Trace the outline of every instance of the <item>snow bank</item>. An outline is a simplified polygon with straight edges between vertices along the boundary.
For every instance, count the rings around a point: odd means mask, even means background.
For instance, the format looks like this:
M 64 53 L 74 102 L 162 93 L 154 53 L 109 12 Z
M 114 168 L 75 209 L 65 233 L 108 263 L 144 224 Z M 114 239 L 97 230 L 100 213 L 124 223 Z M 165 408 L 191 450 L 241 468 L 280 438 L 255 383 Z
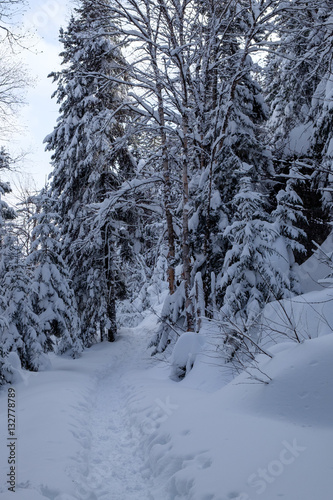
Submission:
M 329 288 L 321 291 L 310 292 L 289 300 L 278 301 L 267 304 L 262 314 L 261 321 L 261 331 L 262 341 L 265 346 L 281 342 L 285 340 L 300 341 L 328 334 L 333 332 L 333 288 Z
M 179 337 L 173 351 L 171 358 L 171 378 L 177 381 L 178 380 L 183 378 L 190 372 L 194 365 L 198 354 L 202 352 L 206 343 L 205 339 L 202 335 L 192 332 L 186 332 Z
M 220 389 L 209 391 L 207 386 L 202 390 L 197 376 L 191 375 L 200 370 L 200 379 L 211 380 L 212 369 L 218 372 L 222 380 L 226 375 L 210 356 L 203 362 L 204 352 L 199 353 L 194 368 L 184 380 L 175 384 L 167 378 L 168 371 L 166 366 L 157 366 L 146 374 L 144 384 L 127 399 L 132 426 L 140 431 L 146 458 L 144 469 L 148 477 L 156 478 L 151 491 L 152 499 L 179 500 L 253 500 L 262 494 L 270 500 L 303 498 L 301 500 L 330 500 L 333 483 L 331 468 L 333 456 L 333 404 L 332 377 L 333 335 L 329 335 L 301 344 L 286 343 L 273 349 L 274 359 L 262 357 L 259 368 L 273 380 L 268 384 L 258 384 L 245 373 Z M 175 357 L 183 363 L 186 356 L 182 348 L 192 342 L 191 335 L 185 337 L 184 345 L 180 343 Z M 304 471 L 312 471 L 306 476 Z
M 264 361 L 261 367 L 273 379 L 269 385 L 254 384 L 245 373 L 225 387 L 211 394 L 189 387 L 187 379 L 175 385 L 149 385 L 149 400 L 136 398 L 131 410 L 135 425 L 143 409 L 163 401 L 165 412 L 152 421 L 146 439 L 147 468 L 158 479 L 159 485 L 153 492 L 153 499 L 226 500 L 231 499 L 248 500 L 257 498 L 262 492 L 270 500 L 303 498 L 301 500 L 330 499 L 333 483 L 331 474 L 333 434 L 333 411 L 332 374 L 333 336 L 328 336 L 284 349 L 270 361 Z M 306 470 L 312 471 L 310 475 L 303 475 Z
M 314 252 L 312 256 L 308 259 L 300 266 L 296 266 L 295 270 L 300 282 L 301 288 L 304 293 L 312 291 L 318 291 L 326 288 L 324 284 L 320 283 L 320 281 L 333 271 L 323 261 L 323 257 L 332 253 L 333 249 L 333 233 L 331 233 L 322 245 Z

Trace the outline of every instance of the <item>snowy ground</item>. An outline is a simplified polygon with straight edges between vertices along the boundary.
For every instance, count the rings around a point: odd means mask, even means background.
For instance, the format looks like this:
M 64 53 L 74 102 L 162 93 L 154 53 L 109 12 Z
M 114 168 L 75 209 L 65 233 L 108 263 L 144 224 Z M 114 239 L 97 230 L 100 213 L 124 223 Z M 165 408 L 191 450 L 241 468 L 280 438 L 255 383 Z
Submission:
M 331 500 L 333 496 L 333 334 L 325 335 L 300 344 L 282 344 L 273 348 L 275 358 L 262 361 L 261 367 L 273 380 L 268 384 L 255 384 L 244 375 L 227 384 L 228 374 L 223 371 L 217 360 L 204 354 L 198 357 L 193 369 L 182 382 L 170 380 L 170 365 L 165 362 L 155 362 L 145 349 L 157 321 L 150 315 L 137 328 L 122 330 L 118 341 L 114 344 L 96 345 L 76 361 L 53 357 L 53 370 L 36 374 L 24 374 L 25 380 L 15 385 L 17 409 L 16 478 L 16 493 L 8 491 L 6 482 L 9 469 L 7 461 L 10 449 L 7 445 L 7 387 L 0 394 L 0 424 L 2 429 L 0 462 L 1 470 L 0 500 L 147 500 L 297 500 Z

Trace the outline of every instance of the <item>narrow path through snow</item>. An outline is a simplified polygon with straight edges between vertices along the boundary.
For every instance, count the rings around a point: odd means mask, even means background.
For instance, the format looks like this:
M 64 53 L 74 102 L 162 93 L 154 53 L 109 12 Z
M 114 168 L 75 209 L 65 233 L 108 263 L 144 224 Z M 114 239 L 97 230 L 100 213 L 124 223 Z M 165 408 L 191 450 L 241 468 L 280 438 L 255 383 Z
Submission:
M 83 500 L 148 500 L 153 498 L 150 492 L 150 482 L 145 473 L 144 458 L 143 450 L 140 446 L 140 435 L 131 425 L 127 405 L 127 401 L 134 389 L 129 380 L 128 375 L 134 370 L 148 366 L 152 363 L 146 350 L 147 344 L 147 338 L 136 335 L 135 329 L 128 330 L 122 329 L 118 340 L 114 344 L 108 365 L 97 372 L 94 387 L 91 394 L 89 417 L 85 423 L 86 428 L 82 435 L 87 437 L 82 442 L 82 458 L 80 475 L 77 479 L 77 498 Z

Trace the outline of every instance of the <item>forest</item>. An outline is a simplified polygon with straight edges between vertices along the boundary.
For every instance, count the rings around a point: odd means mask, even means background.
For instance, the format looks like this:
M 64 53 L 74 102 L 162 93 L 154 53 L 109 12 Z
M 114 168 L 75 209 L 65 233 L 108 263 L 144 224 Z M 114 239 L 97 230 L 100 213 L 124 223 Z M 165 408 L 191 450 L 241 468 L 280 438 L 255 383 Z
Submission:
M 50 353 L 78 358 L 82 352 L 99 342 L 116 344 L 120 327 L 137 325 L 144 311 L 152 310 L 157 301 L 162 305 L 156 328 L 147 344 L 153 357 L 168 357 L 183 334 L 214 329 L 216 346 L 223 363 L 246 368 L 265 348 L 266 338 L 260 327 L 264 309 L 272 302 L 282 304 L 303 293 L 297 270 L 331 234 L 332 216 L 333 112 L 333 0 L 79 0 L 74 6 L 67 26 L 60 29 L 62 68 L 50 74 L 59 111 L 53 131 L 45 131 L 45 148 L 52 153 L 52 173 L 43 190 L 30 196 L 28 207 L 13 209 L 6 200 L 12 187 L 1 178 L 15 163 L 5 146 L 0 149 L 0 386 L 12 382 L 17 366 L 35 373 L 48 367 Z M 9 21 L 18 0 L 1 0 L 0 7 L 0 136 L 10 136 L 10 117 L 14 113 L 25 78 L 20 69 L 10 64 L 10 51 L 19 41 Z M 302 343 L 302 333 L 291 327 L 285 335 L 295 343 Z M 181 379 L 191 367 L 181 365 L 175 375 Z M 279 343 L 282 334 L 271 329 L 270 338 Z

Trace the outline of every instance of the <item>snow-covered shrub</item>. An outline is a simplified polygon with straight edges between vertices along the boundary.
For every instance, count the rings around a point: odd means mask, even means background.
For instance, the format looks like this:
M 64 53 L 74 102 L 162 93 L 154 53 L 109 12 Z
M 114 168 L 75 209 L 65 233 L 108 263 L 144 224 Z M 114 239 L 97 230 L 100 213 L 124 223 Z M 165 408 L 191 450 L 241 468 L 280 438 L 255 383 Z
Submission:
M 186 332 L 179 337 L 175 345 L 171 358 L 171 378 L 174 380 L 181 380 L 190 372 L 194 365 L 197 355 L 202 352 L 203 347 L 206 342 L 205 338 L 200 334 L 192 332 Z
M 166 297 L 161 314 L 160 322 L 160 326 L 156 334 L 148 347 L 154 347 L 152 355 L 162 352 L 170 345 L 173 346 L 182 331 L 186 321 L 185 314 L 185 282 L 182 282 L 175 292 L 175 293 Z

